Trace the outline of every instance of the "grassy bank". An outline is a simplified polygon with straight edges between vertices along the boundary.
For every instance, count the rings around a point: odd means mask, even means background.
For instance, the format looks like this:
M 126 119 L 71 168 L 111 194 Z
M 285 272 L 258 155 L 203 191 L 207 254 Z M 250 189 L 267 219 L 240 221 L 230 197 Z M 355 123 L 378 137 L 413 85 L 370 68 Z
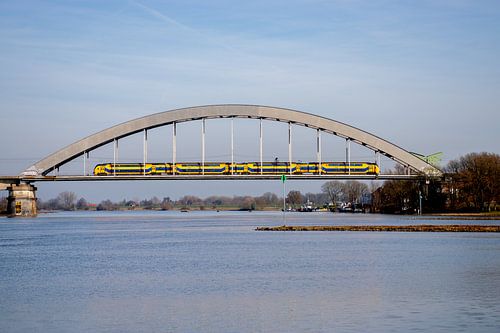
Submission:
M 382 225 L 378 226 L 369 225 L 363 226 L 287 226 L 270 227 L 259 227 L 254 230 L 259 231 L 364 231 L 387 232 L 500 232 L 500 225 L 492 225 L 494 226 L 486 225 L 417 225 L 395 226 Z

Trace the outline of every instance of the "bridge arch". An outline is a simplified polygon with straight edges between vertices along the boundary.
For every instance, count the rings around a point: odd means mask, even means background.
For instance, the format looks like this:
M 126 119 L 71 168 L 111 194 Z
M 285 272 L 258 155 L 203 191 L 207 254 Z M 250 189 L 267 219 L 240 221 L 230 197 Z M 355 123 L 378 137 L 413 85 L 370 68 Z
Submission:
M 44 176 L 68 162 L 90 151 L 119 139 L 142 131 L 175 123 L 204 119 L 225 118 L 246 118 L 270 120 L 290 123 L 299 125 L 333 134 L 350 140 L 382 154 L 411 169 L 421 174 L 430 175 L 440 175 L 441 171 L 433 166 L 400 147 L 379 137 L 362 130 L 338 121 L 317 115 L 289 109 L 274 107 L 254 105 L 230 104 L 218 105 L 198 106 L 171 110 L 150 115 L 119 124 L 89 136 L 73 143 L 42 159 L 23 172 L 23 175 Z

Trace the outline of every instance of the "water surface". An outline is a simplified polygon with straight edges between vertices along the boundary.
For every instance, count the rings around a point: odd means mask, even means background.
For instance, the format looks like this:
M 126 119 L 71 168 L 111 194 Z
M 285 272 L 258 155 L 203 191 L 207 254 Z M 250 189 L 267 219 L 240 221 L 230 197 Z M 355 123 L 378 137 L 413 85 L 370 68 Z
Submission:
M 78 212 L 46 214 L 34 219 L 0 219 L 0 332 L 135 332 L 139 331 L 186 332 L 448 332 L 499 332 L 500 323 L 500 235 L 483 233 L 287 232 L 254 232 L 256 226 L 289 224 L 312 225 L 343 224 L 386 224 L 445 223 L 445 221 L 384 216 L 320 213 L 288 213 L 284 222 L 280 212 Z M 452 224 L 472 222 L 453 220 Z M 480 221 L 482 225 L 496 221 Z

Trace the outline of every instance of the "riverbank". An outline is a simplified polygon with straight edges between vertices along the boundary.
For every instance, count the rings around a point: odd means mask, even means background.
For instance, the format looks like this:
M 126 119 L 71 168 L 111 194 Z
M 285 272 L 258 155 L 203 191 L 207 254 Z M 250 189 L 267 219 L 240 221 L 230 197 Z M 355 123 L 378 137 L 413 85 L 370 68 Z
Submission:
M 500 212 L 496 212 L 468 213 L 440 213 L 436 214 L 424 215 L 425 219 L 432 220 L 500 220 Z
M 270 227 L 259 227 L 254 230 L 259 231 L 362 231 L 385 232 L 500 232 L 500 225 L 419 225 L 405 225 L 407 226 L 381 225 L 377 226 L 373 225 L 353 226 L 290 226 L 282 225 L 284 226 Z
M 480 221 L 481 220 L 499 220 L 500 222 L 500 216 L 496 216 L 476 215 L 463 215 L 465 216 L 459 215 L 440 215 L 438 216 L 422 216 L 423 219 L 430 220 L 470 220 L 468 221 L 476 220 Z M 418 219 L 421 216 L 417 216 Z

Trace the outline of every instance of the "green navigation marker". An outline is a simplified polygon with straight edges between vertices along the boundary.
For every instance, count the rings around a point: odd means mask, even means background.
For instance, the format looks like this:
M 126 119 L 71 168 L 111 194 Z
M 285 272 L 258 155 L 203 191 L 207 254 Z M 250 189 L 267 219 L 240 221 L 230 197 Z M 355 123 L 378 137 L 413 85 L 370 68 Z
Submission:
M 282 174 L 284 175 L 281 175 L 281 181 L 284 183 L 285 182 L 287 178 L 286 175 Z

